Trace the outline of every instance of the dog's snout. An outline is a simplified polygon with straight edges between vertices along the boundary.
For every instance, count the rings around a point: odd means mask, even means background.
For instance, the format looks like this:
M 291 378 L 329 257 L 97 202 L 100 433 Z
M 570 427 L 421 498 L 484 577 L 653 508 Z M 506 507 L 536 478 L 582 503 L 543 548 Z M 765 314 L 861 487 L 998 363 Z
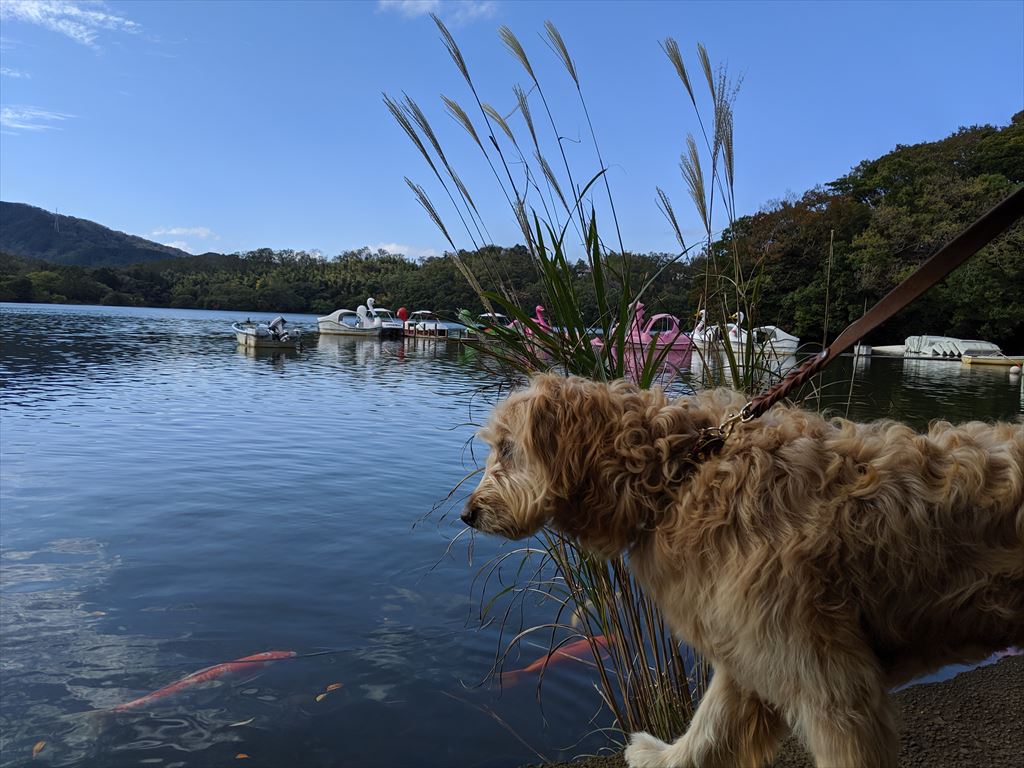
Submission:
M 479 514 L 479 508 L 469 501 L 465 506 L 461 514 L 461 518 L 464 523 L 470 527 L 474 526 Z

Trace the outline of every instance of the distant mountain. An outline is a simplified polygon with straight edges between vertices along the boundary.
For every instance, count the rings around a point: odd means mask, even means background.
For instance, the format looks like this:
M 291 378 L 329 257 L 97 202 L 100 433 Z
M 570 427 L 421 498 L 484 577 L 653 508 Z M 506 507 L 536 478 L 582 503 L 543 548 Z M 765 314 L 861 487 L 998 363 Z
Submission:
M 22 257 L 42 259 L 50 263 L 91 267 L 122 265 L 190 255 L 184 251 L 111 229 L 91 221 L 48 211 L 22 203 L 0 202 L 0 251 Z

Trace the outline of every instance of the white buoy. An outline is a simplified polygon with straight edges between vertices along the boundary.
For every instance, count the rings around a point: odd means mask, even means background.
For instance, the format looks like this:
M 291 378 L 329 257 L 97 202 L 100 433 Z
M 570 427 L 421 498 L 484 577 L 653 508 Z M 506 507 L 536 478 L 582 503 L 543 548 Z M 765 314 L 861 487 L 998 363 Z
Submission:
M 1019 366 L 1011 366 L 1008 372 L 1012 375 L 1019 375 L 1021 372 L 1021 367 Z

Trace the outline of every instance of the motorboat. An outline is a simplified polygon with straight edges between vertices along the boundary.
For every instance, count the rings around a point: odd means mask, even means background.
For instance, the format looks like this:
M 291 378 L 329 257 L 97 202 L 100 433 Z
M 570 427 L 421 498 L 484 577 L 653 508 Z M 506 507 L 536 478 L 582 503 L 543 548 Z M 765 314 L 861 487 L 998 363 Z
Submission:
M 800 339 L 773 325 L 757 327 L 753 329 L 753 342 L 757 350 L 781 356 L 795 354 L 799 346 Z
M 406 337 L 441 339 L 464 339 L 468 329 L 464 324 L 444 321 L 434 311 L 420 310 L 411 313 L 404 321 L 404 333 Z M 399 318 L 402 317 L 403 310 L 399 309 Z
M 467 310 L 461 310 L 458 315 L 459 319 L 466 327 L 466 337 L 478 340 L 493 340 L 493 327 L 508 327 L 510 323 L 509 319 L 505 314 L 490 312 L 480 314 L 474 319 Z
M 340 309 L 326 316 L 318 317 L 318 326 L 321 334 L 345 335 L 375 338 L 392 338 L 401 337 L 404 332 L 404 324 L 388 309 L 376 307 L 374 298 L 369 297 L 365 305 L 360 305 L 356 310 Z
M 962 339 L 951 337 L 923 335 L 907 337 L 902 345 L 873 346 L 873 351 L 875 355 L 902 357 L 906 359 L 952 360 L 963 359 L 964 356 L 976 357 L 981 356 L 998 356 L 1002 354 L 998 345 L 986 341 Z
M 379 325 L 381 332 L 381 337 L 386 339 L 391 338 L 401 338 L 404 331 L 404 323 L 398 318 L 394 314 L 391 310 L 384 308 L 376 307 L 374 299 L 371 297 L 366 299 L 366 306 L 367 314 Z
M 286 329 L 287 322 L 281 315 L 266 323 L 257 322 L 250 319 L 232 324 L 232 329 L 235 333 L 237 343 L 242 346 L 250 348 L 287 348 L 294 349 L 301 346 L 301 331 L 297 329 Z
M 420 310 L 412 312 L 404 322 L 404 335 L 408 337 L 447 337 L 447 328 L 443 326 L 442 322 L 437 314 L 431 311 Z M 399 318 L 402 318 L 402 309 L 399 309 Z

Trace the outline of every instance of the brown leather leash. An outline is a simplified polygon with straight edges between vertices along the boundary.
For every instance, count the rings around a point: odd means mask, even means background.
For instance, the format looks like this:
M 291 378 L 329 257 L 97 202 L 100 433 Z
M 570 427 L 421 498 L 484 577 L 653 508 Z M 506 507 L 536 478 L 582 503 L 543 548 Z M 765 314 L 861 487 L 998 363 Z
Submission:
M 991 209 L 927 260 L 912 274 L 892 290 L 860 318 L 851 324 L 828 346 L 819 353 L 789 373 L 782 381 L 751 400 L 739 413 L 731 415 L 722 425 L 703 430 L 692 451 L 690 461 L 697 463 L 721 448 L 736 423 L 748 422 L 762 415 L 773 405 L 786 397 L 869 333 L 919 297 L 1024 216 L 1024 187 L 1020 187 Z

